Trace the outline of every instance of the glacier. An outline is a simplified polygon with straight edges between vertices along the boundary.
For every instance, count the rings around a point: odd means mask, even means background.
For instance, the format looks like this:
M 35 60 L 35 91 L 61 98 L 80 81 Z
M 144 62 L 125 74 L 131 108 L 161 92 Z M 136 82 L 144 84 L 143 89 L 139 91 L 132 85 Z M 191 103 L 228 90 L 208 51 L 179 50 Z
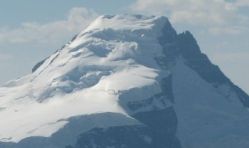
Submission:
M 104 15 L 99 17 L 63 47 L 33 67 L 32 73 L 16 80 L 10 81 L 0 88 L 0 148 L 80 148 L 84 147 L 93 148 L 135 148 L 139 147 L 148 148 L 221 148 L 248 147 L 249 127 L 249 96 L 224 75 L 218 66 L 214 65 L 200 49 L 196 40 L 189 31 L 178 34 L 172 26 L 167 18 L 163 16 L 121 15 Z

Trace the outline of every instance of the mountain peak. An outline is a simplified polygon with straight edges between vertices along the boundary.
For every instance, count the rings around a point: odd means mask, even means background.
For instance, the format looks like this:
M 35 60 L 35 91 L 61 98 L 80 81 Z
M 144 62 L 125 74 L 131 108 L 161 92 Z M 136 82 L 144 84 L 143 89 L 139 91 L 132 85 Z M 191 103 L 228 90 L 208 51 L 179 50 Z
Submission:
M 137 147 L 159 148 L 168 147 L 181 148 L 181 144 L 192 147 L 220 147 L 232 141 L 234 136 L 221 136 L 220 131 L 230 131 L 245 143 L 249 140 L 243 140 L 243 133 L 248 123 L 248 112 L 244 110 L 244 106 L 248 108 L 249 96 L 228 79 L 217 66 L 213 64 L 201 50 L 192 34 L 188 31 L 178 35 L 166 17 L 162 16 L 120 15 L 105 15 L 99 17 L 61 49 L 57 51 L 34 67 L 32 73 L 17 80 L 12 81 L 0 89 L 0 147 L 9 148 L 15 147 L 26 148 L 32 143 L 32 147 L 43 148 L 51 147 L 60 148 L 70 145 L 74 148 L 85 147 L 120 147 L 124 145 L 130 148 Z M 237 130 L 237 126 L 230 126 L 238 124 L 244 125 L 238 128 L 242 133 L 232 132 Z M 123 133 L 127 136 L 117 135 L 113 133 Z M 129 137 L 120 141 L 119 137 Z M 135 138 L 129 138 L 132 134 Z

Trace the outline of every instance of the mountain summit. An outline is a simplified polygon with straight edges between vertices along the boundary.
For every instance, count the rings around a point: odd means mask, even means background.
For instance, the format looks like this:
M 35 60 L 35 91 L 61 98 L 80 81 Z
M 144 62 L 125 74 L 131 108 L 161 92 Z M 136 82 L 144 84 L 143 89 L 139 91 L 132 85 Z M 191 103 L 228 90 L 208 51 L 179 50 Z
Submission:
M 19 79 L 9 82 L 0 88 L 0 148 L 201 148 L 248 148 L 249 144 L 249 113 L 247 109 L 249 105 L 249 96 L 226 77 L 216 65 L 212 64 L 206 55 L 202 53 L 196 41 L 191 33 L 187 31 L 178 35 L 166 17 L 160 16 L 124 15 L 107 15 L 99 17 L 61 49 L 33 67 L 32 73 Z

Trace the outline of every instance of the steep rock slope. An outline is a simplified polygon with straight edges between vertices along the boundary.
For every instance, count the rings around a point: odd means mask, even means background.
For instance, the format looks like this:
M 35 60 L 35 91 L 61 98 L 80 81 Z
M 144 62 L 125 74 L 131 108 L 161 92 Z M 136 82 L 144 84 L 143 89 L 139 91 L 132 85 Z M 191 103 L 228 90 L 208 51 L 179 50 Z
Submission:
M 0 88 L 0 148 L 80 148 L 84 147 L 93 148 L 135 148 L 139 147 L 150 148 L 190 148 L 236 147 L 245 148 L 249 146 L 248 140 L 249 114 L 246 108 L 249 107 L 249 96 L 230 81 L 200 50 L 193 36 L 188 31 L 178 35 L 169 22 L 167 18 L 154 16 L 149 17 L 138 15 L 120 15 L 110 16 L 106 15 L 98 18 L 87 28 L 76 36 L 61 49 L 32 68 L 32 74 L 10 82 Z

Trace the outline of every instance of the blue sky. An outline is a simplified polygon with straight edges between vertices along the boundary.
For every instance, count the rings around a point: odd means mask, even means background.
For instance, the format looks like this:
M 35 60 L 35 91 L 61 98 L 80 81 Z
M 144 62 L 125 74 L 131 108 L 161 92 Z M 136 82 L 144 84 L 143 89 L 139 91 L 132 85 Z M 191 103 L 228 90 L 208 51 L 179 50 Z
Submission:
M 31 69 L 34 64 L 47 56 L 67 42 L 74 35 L 84 28 L 95 18 L 99 15 L 106 14 L 131 13 L 136 13 L 150 15 L 164 15 L 168 17 L 178 32 L 189 30 L 195 35 L 203 52 L 207 54 L 214 63 L 219 65 L 224 72 L 237 84 L 249 93 L 249 23 L 249 0 L 127 0 L 123 1 L 113 0 L 46 0 L 39 1 L 35 0 L 27 0 L 23 1 L 17 0 L 1 0 L 0 7 L 0 68 L 1 70 L 0 83 L 3 83 L 9 80 L 14 79 L 25 74 L 30 73 Z
M 84 7 L 89 9 L 93 9 L 100 14 L 103 13 L 109 14 L 113 14 L 121 12 L 125 7 L 133 2 L 133 0 L 118 1 L 116 0 L 107 0 L 103 1 L 95 0 L 44 0 L 40 1 L 34 0 L 27 0 L 23 1 L 17 0 L 1 0 L 1 6 L 0 4 L 1 11 L 0 15 L 1 19 L 0 25 L 11 25 L 16 26 L 20 24 L 20 23 L 33 21 L 38 22 L 44 22 L 55 21 L 59 19 L 64 19 L 65 16 L 70 9 L 74 7 Z

